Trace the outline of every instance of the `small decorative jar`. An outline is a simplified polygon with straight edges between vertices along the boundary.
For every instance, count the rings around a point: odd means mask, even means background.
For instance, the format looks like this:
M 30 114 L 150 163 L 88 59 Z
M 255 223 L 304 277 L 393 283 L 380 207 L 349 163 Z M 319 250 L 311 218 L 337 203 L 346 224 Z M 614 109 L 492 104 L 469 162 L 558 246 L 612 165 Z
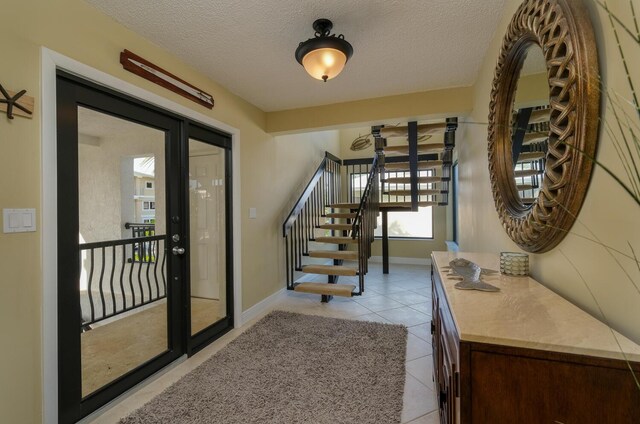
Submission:
M 505 275 L 512 276 L 527 276 L 529 273 L 529 258 L 527 254 L 515 252 L 500 252 L 500 272 Z

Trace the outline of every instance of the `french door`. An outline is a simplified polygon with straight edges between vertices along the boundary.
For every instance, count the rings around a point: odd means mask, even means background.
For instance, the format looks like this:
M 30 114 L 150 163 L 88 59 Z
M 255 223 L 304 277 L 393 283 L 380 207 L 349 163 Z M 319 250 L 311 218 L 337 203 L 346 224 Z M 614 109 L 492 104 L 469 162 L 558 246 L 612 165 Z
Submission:
M 98 408 L 184 354 L 191 354 L 231 328 L 233 320 L 232 295 L 230 139 L 227 135 L 61 72 L 57 77 L 58 259 L 58 375 L 59 419 L 61 423 L 72 423 Z

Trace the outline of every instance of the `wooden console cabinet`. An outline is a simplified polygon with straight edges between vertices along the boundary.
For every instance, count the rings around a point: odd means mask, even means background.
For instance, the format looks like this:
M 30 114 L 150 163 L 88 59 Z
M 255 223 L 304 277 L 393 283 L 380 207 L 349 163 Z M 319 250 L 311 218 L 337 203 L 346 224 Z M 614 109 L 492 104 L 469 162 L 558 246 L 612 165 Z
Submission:
M 498 274 L 486 277 L 486 281 L 500 288 L 500 292 L 492 293 L 454 289 L 456 281 L 445 268 L 454 257 L 462 257 L 490 269 L 499 270 L 498 254 L 434 252 L 432 256 L 432 331 L 435 388 L 438 399 L 442 423 L 505 424 L 556 424 L 636 424 L 640 423 L 640 391 L 631 369 L 640 381 L 640 346 L 610 329 L 604 324 L 529 277 L 508 277 Z M 622 347 L 629 362 L 625 361 L 618 344 Z

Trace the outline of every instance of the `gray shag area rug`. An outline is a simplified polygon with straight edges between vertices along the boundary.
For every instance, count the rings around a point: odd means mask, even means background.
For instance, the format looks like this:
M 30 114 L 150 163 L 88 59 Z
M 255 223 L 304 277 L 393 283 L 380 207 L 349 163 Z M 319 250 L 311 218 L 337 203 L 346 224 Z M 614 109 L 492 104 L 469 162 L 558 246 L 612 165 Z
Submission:
M 407 331 L 403 326 L 370 322 L 329 318 L 279 311 L 275 311 L 266 316 L 197 368 L 186 375 L 148 403 L 122 420 L 121 424 L 160 423 L 182 424 L 217 423 L 328 423 L 400 423 L 403 401 Z

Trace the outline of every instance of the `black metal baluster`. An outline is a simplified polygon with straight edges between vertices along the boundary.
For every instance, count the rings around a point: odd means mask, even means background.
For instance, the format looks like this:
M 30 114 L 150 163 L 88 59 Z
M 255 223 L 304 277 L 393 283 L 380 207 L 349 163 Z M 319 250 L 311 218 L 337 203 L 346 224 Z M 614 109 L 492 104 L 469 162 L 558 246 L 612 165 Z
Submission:
M 162 238 L 162 242 L 164 246 L 162 250 L 162 256 L 161 273 L 163 282 L 164 294 L 166 297 L 167 295 L 167 286 L 165 270 L 166 270 L 165 266 L 166 256 L 166 241 Z
M 302 267 L 302 263 L 303 243 L 303 231 L 302 224 L 300 219 L 296 220 L 297 226 L 298 246 L 297 255 L 299 262 L 299 267 Z
M 311 207 L 312 209 L 313 222 L 314 228 L 320 225 L 319 217 L 318 214 L 318 210 L 315 195 L 315 187 L 310 196 Z
M 342 173 L 341 175 L 342 166 L 338 163 L 336 164 L 337 174 L 336 172 L 337 178 L 337 188 L 338 198 L 341 199 L 343 198 L 341 189 L 342 185 Z
M 115 315 L 117 310 L 116 305 L 116 297 L 114 291 L 114 281 L 115 269 L 116 253 L 115 255 L 116 246 L 112 246 L 111 248 L 112 252 L 112 259 L 110 279 L 110 285 L 112 304 L 113 309 L 112 310 L 112 314 L 110 315 Z
M 99 284 L 99 290 L 102 308 L 102 316 L 103 318 L 106 314 L 106 308 L 103 288 L 103 284 L 105 267 L 105 248 L 104 245 L 101 249 L 101 255 L 102 261 L 100 277 Z
M 332 201 L 333 203 L 337 203 L 338 199 L 336 189 L 336 181 L 335 164 L 332 160 L 331 163 L 331 181 Z
M 154 265 L 153 275 L 158 295 L 159 298 L 163 297 L 166 293 L 164 291 L 162 296 L 160 296 L 160 288 L 159 281 L 157 273 L 158 263 L 159 253 L 159 249 L 160 241 L 153 243 Z
M 138 285 L 140 289 L 141 300 L 141 304 L 145 303 L 144 289 L 143 288 L 141 276 L 142 270 L 141 255 L 142 247 L 141 242 L 137 242 L 138 256 L 138 261 L 136 261 L 138 269 L 137 275 L 138 279 Z
M 150 277 L 149 275 L 151 266 L 150 257 L 150 251 L 148 253 L 149 258 L 145 261 L 147 265 L 145 275 L 146 275 L 148 290 L 149 288 L 149 301 L 153 300 L 153 295 L 151 282 Z M 150 249 L 150 245 L 147 243 L 146 247 L 145 245 L 145 250 L 148 251 L 148 249 Z M 147 257 L 147 253 L 146 251 L 145 254 L 145 260 Z M 156 296 L 160 295 L 156 292 Z
M 353 202 L 352 189 L 352 168 L 349 164 L 345 166 L 346 171 L 347 187 L 347 198 L 348 202 Z
M 325 173 L 323 172 L 319 182 L 320 193 L 321 203 L 322 201 L 323 210 L 327 211 L 326 210 L 327 203 L 325 198 L 324 181 L 324 177 Z
M 285 245 L 285 259 L 286 263 L 285 267 L 286 271 L 286 278 L 287 286 L 289 289 L 290 285 L 290 268 L 289 270 L 290 262 L 289 258 L 288 239 L 288 235 L 285 235 L 285 241 L 284 239 Z
M 133 282 L 133 268 L 135 261 L 133 260 L 128 264 L 130 264 L 129 273 L 129 284 L 131 289 L 132 301 L 132 307 L 135 307 L 136 303 L 136 296 L 134 287 Z M 131 243 L 131 252 L 132 258 L 134 258 L 135 252 L 135 250 L 134 243 Z
M 90 267 L 90 271 L 88 281 L 88 287 L 87 289 L 89 297 L 91 313 L 91 321 L 93 322 L 95 319 L 95 309 L 92 291 L 92 284 L 94 269 L 94 260 L 95 260 L 93 247 L 90 251 L 91 262 Z
M 314 233 L 313 220 L 312 218 L 310 205 L 311 204 L 307 203 L 304 208 L 306 217 L 305 217 L 307 228 L 307 232 L 308 236 L 307 239 L 307 243 L 305 252 L 308 253 L 309 248 L 308 246 L 309 240 L 315 239 L 314 238 Z
M 122 295 L 122 299 L 123 311 L 127 309 L 126 294 L 124 286 L 124 275 L 126 259 L 126 244 L 121 245 L 122 255 L 121 261 L 120 282 L 120 286 Z
M 293 236 L 292 240 L 293 246 L 293 250 L 292 252 L 294 256 L 293 256 L 295 263 L 295 268 L 297 271 L 300 267 L 300 265 L 298 255 L 298 229 L 297 220 L 293 222 L 292 231 Z

